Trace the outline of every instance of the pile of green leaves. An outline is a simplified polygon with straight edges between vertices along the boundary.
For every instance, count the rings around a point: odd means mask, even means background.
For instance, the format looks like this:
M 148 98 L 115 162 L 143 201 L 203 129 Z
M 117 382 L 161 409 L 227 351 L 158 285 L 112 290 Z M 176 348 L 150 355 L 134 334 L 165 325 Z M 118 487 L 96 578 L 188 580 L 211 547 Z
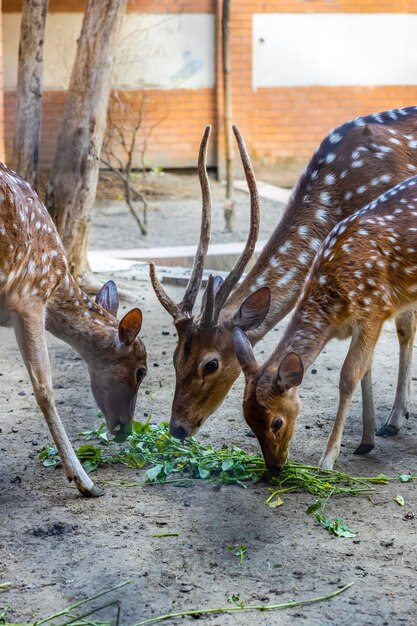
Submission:
M 257 482 L 266 478 L 266 468 L 262 455 L 250 454 L 235 445 L 218 449 L 190 438 L 183 442 L 172 437 L 169 432 L 167 423 L 154 424 L 133 422 L 128 433 L 120 433 L 111 441 L 104 422 L 97 430 L 80 433 L 88 440 L 99 439 L 99 446 L 90 443 L 80 446 L 75 452 L 88 473 L 106 464 L 121 463 L 136 469 L 148 468 L 144 474 L 144 483 L 129 483 L 129 486 L 150 483 L 173 483 L 184 486 L 195 480 L 208 480 L 221 484 L 237 484 L 245 488 L 248 481 Z M 289 492 L 304 492 L 314 496 L 318 499 L 307 508 L 307 513 L 314 515 L 318 523 L 332 535 L 349 538 L 357 536 L 341 518 L 329 519 L 323 513 L 330 498 L 335 495 L 349 495 L 368 494 L 376 490 L 374 485 L 383 485 L 393 480 L 407 482 L 417 477 L 410 473 L 391 478 L 381 474 L 374 477 L 354 477 L 340 471 L 328 470 L 289 460 L 280 475 L 271 480 L 270 494 L 265 503 L 273 509 L 283 505 L 282 494 Z M 45 466 L 57 466 L 60 462 L 56 448 L 45 448 L 39 456 Z M 402 506 L 405 502 L 400 495 L 393 499 Z
M 240 484 L 243 488 L 248 481 L 256 482 L 266 478 L 266 470 L 263 458 L 260 454 L 250 454 L 234 445 L 217 449 L 210 445 L 206 445 L 191 437 L 184 442 L 172 437 L 169 432 L 167 423 L 155 424 L 132 422 L 130 434 L 119 435 L 111 441 L 103 423 L 97 430 L 80 433 L 87 439 L 99 439 L 101 446 L 90 443 L 80 446 L 76 453 L 88 473 L 106 464 L 121 463 L 135 469 L 148 468 L 144 475 L 144 483 L 162 483 L 173 482 L 185 484 L 191 480 L 205 479 L 222 484 Z M 326 501 L 333 494 L 354 495 L 374 491 L 374 484 L 385 484 L 392 480 L 407 481 L 417 477 L 408 473 L 393 479 L 381 474 L 374 477 L 353 477 L 343 472 L 323 469 L 289 460 L 279 477 L 273 479 L 270 498 L 266 502 L 272 507 L 279 506 L 280 495 L 286 492 L 303 491 Z M 39 456 L 45 466 L 54 466 L 60 463 L 56 448 L 45 448 Z M 124 439 L 124 443 L 120 447 L 114 444 Z

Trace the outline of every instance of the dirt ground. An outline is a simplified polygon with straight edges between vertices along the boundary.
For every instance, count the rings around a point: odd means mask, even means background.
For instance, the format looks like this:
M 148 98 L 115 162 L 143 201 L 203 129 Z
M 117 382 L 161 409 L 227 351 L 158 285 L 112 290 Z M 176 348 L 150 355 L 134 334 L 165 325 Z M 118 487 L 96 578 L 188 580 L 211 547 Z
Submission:
M 286 495 L 280 509 L 266 507 L 267 484 L 217 487 L 203 481 L 190 487 L 160 486 L 125 488 L 107 486 L 104 497 L 85 501 L 66 483 L 61 470 L 45 469 L 37 460 L 37 454 L 51 439 L 37 406 L 11 330 L 0 328 L 0 583 L 9 582 L 13 585 L 0 593 L 0 607 L 10 606 L 8 621 L 30 623 L 74 602 L 129 579 L 132 584 L 118 594 L 122 604 L 121 624 L 130 626 L 152 615 L 196 608 L 225 606 L 230 595 L 237 594 L 248 603 L 276 603 L 326 594 L 351 581 L 356 584 L 347 592 L 327 602 L 270 613 L 234 613 L 201 617 L 199 622 L 212 626 L 286 625 L 335 626 L 416 624 L 417 483 L 395 483 L 381 487 L 375 496 L 334 498 L 328 506 L 327 515 L 343 517 L 358 534 L 356 539 L 331 538 L 304 509 L 315 499 L 305 494 Z M 174 383 L 172 355 L 176 340 L 169 315 L 160 307 L 147 281 L 130 274 L 113 276 L 136 295 L 144 314 L 143 339 L 147 345 L 149 373 L 141 387 L 135 419 L 168 420 Z M 348 344 L 331 341 L 306 375 L 300 394 L 304 405 L 290 452 L 294 459 L 317 463 L 335 414 L 339 369 Z M 417 471 L 417 430 L 414 413 L 396 438 L 378 439 L 376 449 L 366 457 L 355 457 L 352 453 L 360 439 L 360 397 L 355 396 L 337 466 L 354 475 L 399 474 Z M 80 445 L 79 431 L 96 427 L 98 423 L 85 365 L 69 346 L 49 337 L 57 403 L 72 443 Z M 184 193 L 179 200 L 170 195 L 151 201 L 147 246 L 194 242 L 200 204 Z M 257 441 L 246 437 L 241 408 L 243 382 L 240 378 L 220 409 L 203 426 L 197 437 L 218 446 L 234 443 L 249 451 L 258 451 Z M 386 419 L 394 395 L 397 366 L 397 346 L 392 323 L 385 328 L 376 350 L 374 370 L 374 388 L 379 424 Z M 133 224 L 122 204 L 107 204 L 95 212 L 91 247 L 100 248 L 139 245 Z M 94 480 L 139 481 L 143 473 L 115 465 L 95 473 Z M 255 348 L 261 359 L 273 349 L 286 323 L 285 319 Z M 221 190 L 216 186 L 214 241 L 225 241 L 229 236 L 221 233 Z M 276 221 L 277 207 L 263 203 L 263 233 Z M 242 193 L 238 204 L 237 233 L 243 237 L 247 199 Z M 226 547 L 235 544 L 247 545 L 247 555 L 242 564 Z M 196 620 L 190 617 L 166 622 L 170 624 L 192 624 Z M 168 287 L 177 302 L 181 297 L 181 287 Z M 397 493 L 405 498 L 404 508 L 392 501 Z M 161 532 L 180 533 L 176 537 L 155 538 Z M 185 225 L 184 218 L 190 214 L 197 215 Z M 191 184 L 190 197 L 197 188 Z

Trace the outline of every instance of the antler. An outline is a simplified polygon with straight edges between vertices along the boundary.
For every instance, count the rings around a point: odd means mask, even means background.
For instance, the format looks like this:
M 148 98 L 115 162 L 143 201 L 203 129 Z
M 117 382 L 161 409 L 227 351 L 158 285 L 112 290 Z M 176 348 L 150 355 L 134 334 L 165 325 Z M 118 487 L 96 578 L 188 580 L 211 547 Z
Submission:
M 243 139 L 238 128 L 234 124 L 233 129 L 238 146 L 244 171 L 248 186 L 250 195 L 250 228 L 244 250 L 225 280 L 220 286 L 216 294 L 214 316 L 214 323 L 217 323 L 220 312 L 228 297 L 242 275 L 245 268 L 253 253 L 257 239 L 259 231 L 260 212 L 259 207 L 259 195 L 257 189 L 256 180 L 250 159 Z
M 198 171 L 202 195 L 202 212 L 200 236 L 200 240 L 194 261 L 193 268 L 181 305 L 183 313 L 190 315 L 192 311 L 201 284 L 204 267 L 204 262 L 208 247 L 210 238 L 211 218 L 211 199 L 210 188 L 206 165 L 207 155 L 207 146 L 211 131 L 211 125 L 206 125 L 201 142 L 198 161 Z
M 150 277 L 153 289 L 159 301 L 162 305 L 167 311 L 174 319 L 174 320 L 181 316 L 181 312 L 180 307 L 167 295 L 158 279 L 156 272 L 155 265 L 152 261 L 149 266 Z
M 207 125 L 204 130 L 200 145 L 198 164 L 198 171 L 202 193 L 202 212 L 200 238 L 194 261 L 192 272 L 182 301 L 179 305 L 175 304 L 171 298 L 166 294 L 157 277 L 154 264 L 150 263 L 150 276 L 152 285 L 156 295 L 161 304 L 175 320 L 181 317 L 191 316 L 192 310 L 201 284 L 204 267 L 204 262 L 209 243 L 211 222 L 211 196 L 206 164 L 207 160 L 207 150 L 208 142 L 211 132 L 211 125 Z

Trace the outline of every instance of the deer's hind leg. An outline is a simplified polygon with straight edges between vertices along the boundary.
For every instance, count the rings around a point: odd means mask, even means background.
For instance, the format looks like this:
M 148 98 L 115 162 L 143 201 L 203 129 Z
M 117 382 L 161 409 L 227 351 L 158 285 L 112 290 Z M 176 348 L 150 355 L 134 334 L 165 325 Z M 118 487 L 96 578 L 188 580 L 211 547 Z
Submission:
M 44 324 L 45 309 L 43 303 L 31 301 L 29 306 L 25 307 L 24 312 L 13 312 L 12 317 L 16 336 L 21 353 L 30 376 L 36 400 L 42 411 L 61 459 L 66 474 L 69 480 L 74 482 L 81 493 L 86 496 L 101 496 L 102 490 L 96 487 L 81 465 L 71 445 L 57 411 L 53 395 L 51 369 L 46 343 Z
M 398 376 L 395 400 L 387 421 L 376 433 L 379 436 L 393 436 L 398 433 L 402 424 L 404 418 L 408 420 L 409 414 L 410 393 L 411 385 L 413 347 L 417 324 L 416 316 L 417 312 L 415 309 L 400 314 L 396 318 L 395 323 L 400 347 Z
M 369 372 L 371 364 L 373 351 L 381 329 L 383 320 L 360 320 L 352 335 L 351 343 L 341 371 L 339 383 L 339 403 L 335 422 L 324 452 L 319 463 L 322 468 L 332 469 L 339 453 L 344 427 L 354 390 L 361 379 Z
M 375 446 L 376 417 L 373 399 L 372 384 L 372 375 L 371 362 L 368 369 L 362 378 L 361 382 L 362 398 L 362 420 L 363 426 L 362 439 L 360 444 L 353 454 L 357 455 L 363 455 L 369 453 Z

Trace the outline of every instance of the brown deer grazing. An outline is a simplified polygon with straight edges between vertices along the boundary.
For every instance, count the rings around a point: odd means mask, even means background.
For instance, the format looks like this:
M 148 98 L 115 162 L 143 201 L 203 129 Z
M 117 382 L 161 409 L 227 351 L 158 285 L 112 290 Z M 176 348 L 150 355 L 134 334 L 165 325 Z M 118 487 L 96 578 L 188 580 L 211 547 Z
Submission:
M 249 340 L 239 328 L 234 331 L 236 353 L 245 375 L 246 385 L 243 405 L 245 417 L 257 436 L 268 468 L 274 474 L 284 466 L 300 406 L 297 391 L 304 373 L 331 338 L 343 339 L 352 335 L 350 347 L 341 371 L 339 387 L 340 398 L 335 423 L 320 463 L 322 467 L 331 469 L 339 453 L 344 424 L 355 387 L 370 368 L 373 351 L 384 322 L 401 311 L 408 311 L 417 305 L 417 175 L 397 185 L 351 216 L 342 221 L 329 233 L 315 259 L 295 311 L 282 339 L 270 358 L 261 367 L 257 363 Z M 375 425 L 374 414 L 370 413 L 364 431 L 368 444 L 373 447 Z
M 142 321 L 141 309 L 133 308 L 119 323 L 115 317 L 118 306 L 118 296 L 115 284 L 111 280 L 101 288 L 94 303 L 80 289 L 69 272 L 63 246 L 48 212 L 30 186 L 11 170 L 0 163 L 0 325 L 13 325 L 20 350 L 31 379 L 36 399 L 45 417 L 68 479 L 73 482 L 84 496 L 99 496 L 103 491 L 95 486 L 82 467 L 73 450 L 57 411 L 53 394 L 51 372 L 45 337 L 45 328 L 77 350 L 88 365 L 93 394 L 106 419 L 109 430 L 113 432 L 118 425 L 121 429 L 133 419 L 138 387 L 146 372 L 146 351 L 143 343 L 138 337 Z
M 397 183 L 417 172 L 417 107 L 408 107 L 362 117 L 336 128 L 322 142 L 299 180 L 282 218 L 253 267 L 239 286 L 233 291 L 248 259 L 247 249 L 222 286 L 219 279 L 213 279 L 216 293 L 205 299 L 214 313 L 209 315 L 205 310 L 193 317 L 191 299 L 183 299 L 187 307 L 177 307 L 159 287 L 156 291 L 162 304 L 173 317 L 178 335 L 178 343 L 174 356 L 176 386 L 171 415 L 171 434 L 180 438 L 192 434 L 221 403 L 240 372 L 233 345 L 232 330 L 237 326 L 247 331 L 251 344 L 255 344 L 294 307 L 315 254 L 325 237 L 336 224 Z M 410 368 L 415 327 L 413 315 L 405 314 L 396 319 L 397 331 L 400 344 L 400 368 L 395 402 L 387 422 L 377 434 L 392 435 L 397 433 L 404 416 L 408 417 L 409 391 L 411 376 Z M 362 381 L 364 423 L 369 423 L 368 414 L 374 415 L 370 371 Z M 201 242 L 195 264 L 193 294 L 198 290 L 204 258 Z M 247 155 L 246 175 L 251 177 L 252 197 L 256 197 L 255 182 Z M 208 241 L 207 210 L 203 215 L 202 236 Z M 369 452 L 366 433 L 362 444 L 356 453 Z M 253 244 L 257 225 L 253 224 L 249 239 Z M 271 305 L 267 314 L 269 295 L 267 286 L 271 292 Z

